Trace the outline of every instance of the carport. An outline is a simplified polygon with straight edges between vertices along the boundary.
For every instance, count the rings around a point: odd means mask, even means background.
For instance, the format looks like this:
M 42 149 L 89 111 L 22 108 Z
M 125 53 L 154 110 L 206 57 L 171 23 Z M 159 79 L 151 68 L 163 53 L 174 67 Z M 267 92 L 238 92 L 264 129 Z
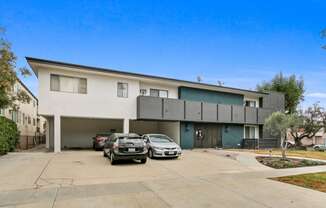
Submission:
M 139 120 L 130 120 L 129 125 L 129 131 L 133 133 L 136 133 L 142 135 L 142 134 L 155 133 L 164 134 L 168 136 L 174 140 L 178 144 L 180 144 L 180 122 L 164 121 L 159 121 Z
M 124 120 L 122 119 L 83 118 L 75 117 L 64 117 L 62 116 L 60 120 L 60 127 L 61 131 L 59 133 L 61 139 L 60 144 L 61 149 L 80 148 L 80 149 L 87 148 L 92 148 L 92 138 L 98 133 L 108 132 L 113 130 L 117 132 L 122 132 L 123 128 Z M 54 140 L 55 129 L 54 126 L 54 117 L 47 117 L 47 119 L 49 126 L 47 133 L 47 148 L 54 150 L 55 143 Z

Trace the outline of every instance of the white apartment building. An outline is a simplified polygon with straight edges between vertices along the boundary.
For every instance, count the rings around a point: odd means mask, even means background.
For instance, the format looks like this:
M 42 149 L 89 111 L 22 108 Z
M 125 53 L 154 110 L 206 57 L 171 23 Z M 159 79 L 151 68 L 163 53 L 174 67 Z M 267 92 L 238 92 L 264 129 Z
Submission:
M 238 145 L 246 137 L 251 137 L 257 139 L 263 136 L 262 127 L 265 117 L 275 110 L 283 110 L 285 96 L 240 89 L 147 75 L 60 62 L 27 57 L 28 62 L 39 80 L 39 104 L 38 113 L 47 119 L 48 126 L 46 136 L 46 147 L 57 153 L 66 148 L 91 148 L 91 138 L 97 133 L 113 130 L 126 133 L 131 132 L 140 134 L 149 133 L 164 133 L 171 137 L 184 148 L 221 146 L 226 147 L 232 147 Z M 202 143 L 198 143 L 196 135 L 199 130 L 205 132 L 206 136 Z

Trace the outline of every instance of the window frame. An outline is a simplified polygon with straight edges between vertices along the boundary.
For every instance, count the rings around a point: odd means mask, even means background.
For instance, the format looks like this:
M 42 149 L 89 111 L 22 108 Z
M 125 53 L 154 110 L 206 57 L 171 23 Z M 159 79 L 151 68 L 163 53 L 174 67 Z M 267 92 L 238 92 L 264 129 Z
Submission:
M 57 92 L 69 93 L 76 94 L 87 94 L 88 92 L 88 85 L 87 78 L 83 77 L 72 76 L 59 74 L 50 74 L 50 91 Z M 62 90 L 61 89 L 61 84 L 60 77 L 63 77 L 73 79 L 78 79 L 78 87 L 77 92 Z M 52 86 L 52 77 L 58 77 L 58 82 L 59 80 L 58 86 L 59 84 L 59 89 L 53 89 Z M 82 92 L 80 89 L 81 81 L 79 80 L 85 80 L 86 88 L 85 87 L 85 92 Z
M 169 96 L 169 91 L 165 89 L 150 88 L 150 90 L 149 94 L 152 98 L 153 97 L 168 98 Z M 162 97 L 160 96 L 160 92 L 163 92 L 161 91 L 166 92 L 166 97 Z M 152 95 L 152 91 L 157 91 L 158 92 L 158 96 L 154 96 Z
M 259 139 L 259 127 L 251 125 L 245 125 L 244 128 L 244 139 Z M 248 137 L 247 138 L 247 133 L 250 136 Z M 246 129 L 250 130 L 249 131 L 248 133 Z M 250 134 L 254 133 L 253 134 L 253 135 Z M 253 133 L 252 131 L 253 128 Z M 258 132 L 257 130 L 258 128 Z
M 126 82 L 117 82 L 117 97 L 122 98 L 128 98 L 129 92 L 129 84 Z M 119 91 L 120 90 L 125 90 L 126 90 L 126 94 L 125 97 L 123 91 L 122 92 L 122 93 L 120 96 Z M 126 89 L 120 88 L 119 89 L 119 85 L 126 85 Z

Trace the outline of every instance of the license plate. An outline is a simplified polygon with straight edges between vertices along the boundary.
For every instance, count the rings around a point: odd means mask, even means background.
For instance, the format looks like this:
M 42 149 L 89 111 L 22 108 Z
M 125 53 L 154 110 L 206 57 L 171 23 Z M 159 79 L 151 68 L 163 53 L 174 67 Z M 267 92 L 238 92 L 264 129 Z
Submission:
M 135 152 L 136 151 L 135 148 L 128 148 L 128 151 L 131 152 Z
M 175 151 L 169 151 L 168 154 L 170 154 L 170 155 L 175 153 L 173 152 Z

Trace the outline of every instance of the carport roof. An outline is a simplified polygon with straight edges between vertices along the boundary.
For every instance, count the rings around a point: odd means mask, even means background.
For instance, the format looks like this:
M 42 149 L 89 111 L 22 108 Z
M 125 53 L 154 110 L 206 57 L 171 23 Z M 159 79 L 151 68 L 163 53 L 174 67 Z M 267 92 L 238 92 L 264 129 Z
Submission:
M 31 67 L 36 76 L 38 76 L 38 68 L 35 66 L 38 64 L 42 64 L 63 67 L 68 67 L 81 70 L 86 70 L 116 74 L 125 75 L 134 77 L 147 78 L 159 80 L 163 80 L 172 82 L 176 82 L 180 83 L 180 86 L 189 86 L 195 88 L 199 88 L 199 89 L 208 87 L 212 90 L 221 91 L 238 94 L 247 94 L 245 93 L 253 94 L 257 96 L 263 96 L 269 93 L 255 91 L 253 90 L 249 90 L 231 87 L 221 86 L 205 83 L 201 83 L 197 82 L 178 79 L 159 76 L 142 74 L 138 73 L 123 71 L 114 69 L 97 67 L 76 64 L 57 61 L 37 58 L 31 57 L 25 57 L 28 63 Z

